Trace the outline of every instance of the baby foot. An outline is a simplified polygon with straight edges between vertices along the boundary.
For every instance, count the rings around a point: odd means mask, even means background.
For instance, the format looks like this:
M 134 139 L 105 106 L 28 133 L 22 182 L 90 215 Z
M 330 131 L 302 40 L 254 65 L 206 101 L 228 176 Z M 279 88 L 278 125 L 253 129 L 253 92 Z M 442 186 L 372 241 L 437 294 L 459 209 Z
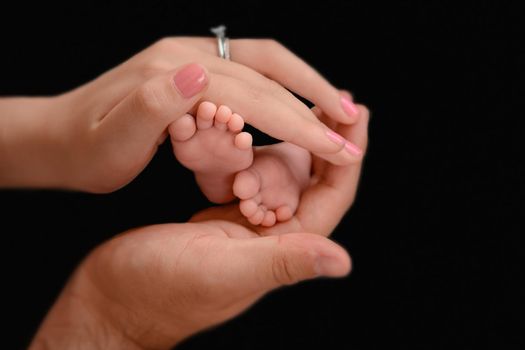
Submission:
M 234 197 L 232 190 L 233 181 L 236 173 L 249 167 L 253 161 L 252 137 L 249 133 L 241 132 L 245 122 L 242 117 L 234 113 L 226 106 L 217 107 L 212 102 L 204 102 L 199 105 L 195 118 L 188 114 L 182 117 L 172 124 L 169 129 L 171 136 L 175 155 L 179 162 L 195 173 L 196 180 L 202 191 L 209 200 L 216 203 L 223 203 L 231 201 Z
M 278 144 L 256 148 L 254 161 L 251 167 L 237 174 L 233 186 L 234 194 L 241 199 L 239 206 L 241 212 L 252 225 L 272 226 L 278 221 L 285 221 L 290 219 L 294 214 L 298 206 L 302 190 L 308 186 L 310 179 L 311 156 L 309 152 L 292 144 L 283 142 Z

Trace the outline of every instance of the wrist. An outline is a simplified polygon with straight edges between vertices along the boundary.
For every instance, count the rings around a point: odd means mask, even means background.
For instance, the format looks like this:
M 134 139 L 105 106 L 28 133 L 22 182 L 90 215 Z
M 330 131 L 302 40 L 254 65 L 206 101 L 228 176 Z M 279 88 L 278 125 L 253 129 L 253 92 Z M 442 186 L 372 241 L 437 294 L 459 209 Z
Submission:
M 157 293 L 150 294 L 149 288 L 136 280 L 137 274 L 143 272 L 134 270 L 130 272 L 127 267 L 121 271 L 120 261 L 115 266 L 116 258 L 121 256 L 120 248 L 122 244 L 118 238 L 104 244 L 93 252 L 82 265 L 81 278 L 78 283 L 77 294 L 90 295 L 83 299 L 89 299 L 92 306 L 92 313 L 98 315 L 107 324 L 107 328 L 113 329 L 118 337 L 135 346 L 136 349 L 171 349 L 186 337 L 190 336 L 192 332 L 187 331 L 183 324 L 173 320 L 172 313 L 167 311 L 164 304 L 159 311 Z M 133 265 L 126 257 L 125 265 Z
M 67 150 L 64 137 L 63 126 L 59 119 L 60 114 L 58 108 L 62 97 L 15 97 L 0 99 L 0 187 L 25 187 L 44 188 L 63 187 L 63 174 L 60 170 L 64 165 L 64 154 Z
M 78 268 L 45 318 L 31 345 L 30 350 L 65 349 L 128 349 L 132 350 L 149 349 L 170 350 L 182 340 L 194 333 L 182 324 L 173 321 L 172 317 L 164 317 L 165 309 L 158 313 L 155 295 L 143 295 L 140 289 L 133 288 L 134 283 L 133 276 L 126 277 L 126 273 L 118 270 L 117 277 L 110 272 L 114 270 L 114 260 L 119 254 L 112 242 L 107 242 L 90 254 Z
M 68 349 L 90 350 L 99 349 L 121 349 L 140 350 L 144 348 L 127 337 L 111 320 L 111 310 L 100 304 L 100 297 L 95 293 L 89 281 L 80 267 L 66 286 L 42 323 L 30 346 L 29 350 Z

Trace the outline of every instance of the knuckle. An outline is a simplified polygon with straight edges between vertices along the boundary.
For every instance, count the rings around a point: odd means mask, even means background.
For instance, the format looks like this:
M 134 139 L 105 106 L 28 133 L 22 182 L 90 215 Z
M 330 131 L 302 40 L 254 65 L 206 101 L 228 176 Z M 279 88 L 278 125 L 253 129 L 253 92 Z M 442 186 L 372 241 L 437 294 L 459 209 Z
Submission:
M 137 110 L 149 115 L 153 116 L 158 117 L 162 116 L 163 106 L 164 106 L 163 99 L 163 95 L 159 88 L 155 85 L 149 82 L 146 82 L 137 88 L 136 92 L 133 96 L 133 107 Z
M 273 258 L 272 265 L 272 274 L 274 279 L 278 284 L 283 285 L 288 285 L 292 284 L 296 282 L 296 280 L 291 272 L 291 267 L 289 262 L 284 255 L 280 254 L 276 254 Z
M 273 50 L 271 51 L 282 49 L 282 47 L 283 47 L 281 43 L 274 39 L 269 38 L 267 39 L 261 39 L 261 43 L 263 47 L 264 47 L 268 50 Z
M 273 80 L 269 78 L 265 79 L 264 88 L 264 92 L 268 93 L 271 96 L 275 97 L 284 95 L 287 92 L 280 84 Z
M 174 50 L 177 50 L 182 44 L 176 39 L 178 38 L 170 37 L 165 37 L 158 40 L 158 41 L 154 43 L 153 48 L 161 52 L 170 52 Z
M 256 86 L 252 86 L 247 84 L 244 86 L 244 90 L 252 102 L 257 103 L 262 102 L 264 94 L 263 90 Z
M 283 285 L 288 285 L 296 283 L 299 279 L 294 272 L 297 272 L 298 266 L 294 266 L 293 262 L 285 252 L 289 250 L 294 248 L 290 246 L 285 246 L 286 236 L 280 235 L 277 238 L 277 242 L 278 248 L 274 254 L 272 258 L 272 274 L 274 279 L 278 284 Z
M 168 61 L 165 60 L 160 58 L 155 58 L 149 60 L 142 64 L 141 71 L 142 71 L 142 75 L 146 77 L 147 78 L 149 78 L 158 74 L 168 72 L 171 68 L 171 66 Z

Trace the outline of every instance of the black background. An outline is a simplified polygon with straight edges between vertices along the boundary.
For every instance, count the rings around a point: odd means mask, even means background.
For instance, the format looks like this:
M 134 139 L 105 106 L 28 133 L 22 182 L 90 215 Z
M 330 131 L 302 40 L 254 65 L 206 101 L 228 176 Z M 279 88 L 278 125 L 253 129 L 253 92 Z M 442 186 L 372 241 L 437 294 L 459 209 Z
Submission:
M 1 9 L 0 95 L 36 95 L 61 93 L 92 79 L 162 37 L 170 35 L 208 35 L 208 28 L 221 23 L 228 24 L 230 37 L 275 37 L 318 69 L 336 85 L 351 90 L 357 100 L 371 107 L 370 145 L 357 202 L 332 237 L 351 252 L 355 268 L 350 277 L 339 280 L 318 280 L 273 292 L 244 315 L 220 327 L 188 340 L 180 349 L 229 348 L 237 349 L 346 348 L 352 349 L 397 348 L 473 348 L 481 346 L 515 349 L 524 347 L 521 305 L 523 301 L 523 272 L 519 264 L 523 255 L 523 171 L 523 106 L 520 88 L 524 81 L 525 39 L 522 30 L 523 12 L 515 2 L 443 1 L 408 2 L 322 1 L 318 3 L 233 1 L 223 3 L 151 1 L 138 5 L 108 2 L 104 5 L 73 1 L 68 5 L 39 7 L 23 2 L 12 8 Z M 126 229 L 140 225 L 186 220 L 193 212 L 208 205 L 195 186 L 191 174 L 176 163 L 166 144 L 150 165 L 132 184 L 108 196 L 52 191 L 0 191 L 2 258 L 2 316 L 9 326 L 1 341 L 20 349 L 26 345 L 76 264 L 97 244 Z

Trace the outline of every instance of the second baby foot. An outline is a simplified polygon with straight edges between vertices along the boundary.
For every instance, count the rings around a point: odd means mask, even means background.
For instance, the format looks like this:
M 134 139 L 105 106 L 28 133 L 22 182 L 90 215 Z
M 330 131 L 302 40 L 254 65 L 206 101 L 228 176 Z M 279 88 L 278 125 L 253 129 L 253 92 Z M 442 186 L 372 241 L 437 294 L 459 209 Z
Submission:
M 172 124 L 169 129 L 171 135 L 174 152 L 176 157 L 180 163 L 195 173 L 196 180 L 202 191 L 209 200 L 216 203 L 225 203 L 234 199 L 232 188 L 234 178 L 236 173 L 249 167 L 253 161 L 252 136 L 248 133 L 241 131 L 244 126 L 244 121 L 242 117 L 234 113 L 226 106 L 218 107 L 210 102 L 204 102 L 199 105 L 195 118 L 188 114 L 182 117 Z
M 239 206 L 241 212 L 252 225 L 272 226 L 278 221 L 287 221 L 294 215 L 299 203 L 301 193 L 308 185 L 310 181 L 311 157 L 309 152 L 299 147 L 289 143 L 284 142 L 277 144 L 256 148 L 254 161 L 252 166 L 236 175 L 233 187 L 234 193 L 241 200 Z

